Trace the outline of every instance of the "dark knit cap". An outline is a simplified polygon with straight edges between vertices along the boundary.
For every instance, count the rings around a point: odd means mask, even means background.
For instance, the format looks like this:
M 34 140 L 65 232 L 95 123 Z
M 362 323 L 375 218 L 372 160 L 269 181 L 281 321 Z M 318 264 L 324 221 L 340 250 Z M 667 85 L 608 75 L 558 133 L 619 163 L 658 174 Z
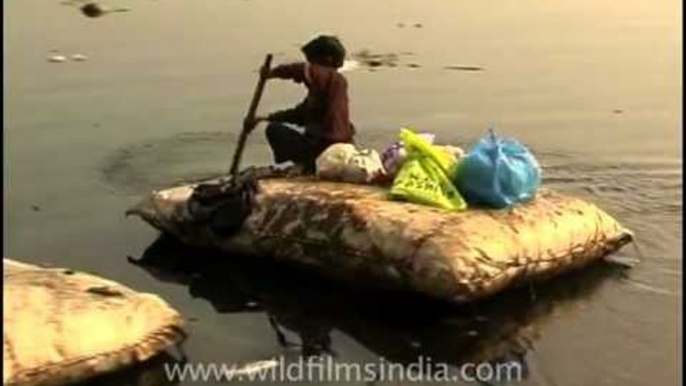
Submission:
M 336 36 L 320 35 L 304 45 L 301 49 L 308 61 L 318 64 L 331 67 L 341 67 L 345 61 L 346 51 L 343 45 Z

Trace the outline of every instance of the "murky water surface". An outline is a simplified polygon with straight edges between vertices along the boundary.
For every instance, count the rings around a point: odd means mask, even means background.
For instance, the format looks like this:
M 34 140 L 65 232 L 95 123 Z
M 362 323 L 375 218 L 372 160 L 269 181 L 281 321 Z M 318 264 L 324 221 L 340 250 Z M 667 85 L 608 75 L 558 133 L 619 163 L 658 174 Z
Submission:
M 141 290 L 158 293 L 188 316 L 191 336 L 184 347 L 191 361 L 251 362 L 282 356 L 292 359 L 311 354 L 334 355 L 337 361 L 372 361 L 382 357 L 405 364 L 425 355 L 453 365 L 471 361 L 517 361 L 526 365 L 525 385 L 668 385 L 681 379 L 682 161 L 681 3 L 677 1 L 556 1 L 330 0 L 314 2 L 302 0 L 132 0 L 116 2 L 132 10 L 92 20 L 56 1 L 5 0 L 4 177 L 5 256 L 94 272 Z M 483 305 L 457 310 L 438 309 L 407 299 L 391 302 L 351 293 L 282 267 L 231 261 L 157 240 L 157 233 L 138 220 L 124 218 L 124 211 L 150 190 L 228 170 L 235 140 L 265 52 L 275 52 L 277 62 L 298 59 L 297 45 L 319 32 L 337 33 L 353 52 L 383 62 L 348 73 L 354 118 L 363 144 L 379 149 L 394 140 L 401 125 L 435 132 L 440 141 L 466 147 L 492 127 L 529 145 L 544 165 L 545 185 L 593 200 L 636 232 L 638 248 L 626 247 L 616 258 L 641 261 L 632 270 L 600 267 L 537 288 L 507 294 Z M 291 83 L 269 83 L 261 108 L 268 111 L 294 104 L 303 92 Z M 259 133 L 250 138 L 244 163 L 267 164 L 270 156 L 265 140 Z M 47 61 L 53 50 L 68 57 L 62 64 Z M 145 255 L 149 265 L 140 268 L 126 259 Z M 86 55 L 87 61 L 69 61 L 72 54 Z

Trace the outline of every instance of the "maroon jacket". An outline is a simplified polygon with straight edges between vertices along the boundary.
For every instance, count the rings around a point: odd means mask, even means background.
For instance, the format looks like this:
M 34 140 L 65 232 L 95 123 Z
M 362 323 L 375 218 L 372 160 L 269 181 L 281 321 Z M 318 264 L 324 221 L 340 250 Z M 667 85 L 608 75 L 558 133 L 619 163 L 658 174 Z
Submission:
M 341 142 L 352 142 L 355 130 L 349 118 L 349 111 L 346 79 L 336 69 L 315 64 L 305 63 L 295 63 L 277 66 L 271 70 L 271 75 L 276 78 L 290 79 L 297 83 L 304 83 L 308 90 L 308 96 L 294 108 L 273 113 L 269 116 L 270 120 L 296 124 L 305 127 L 305 133 L 325 145 Z

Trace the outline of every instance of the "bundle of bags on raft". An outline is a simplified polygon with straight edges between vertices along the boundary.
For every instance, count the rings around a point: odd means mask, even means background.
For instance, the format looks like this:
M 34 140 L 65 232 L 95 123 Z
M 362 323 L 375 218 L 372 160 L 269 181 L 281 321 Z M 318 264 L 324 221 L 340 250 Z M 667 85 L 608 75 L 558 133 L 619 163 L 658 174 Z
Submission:
M 516 140 L 498 137 L 493 131 L 473 145 L 467 153 L 455 146 L 434 144 L 435 136 L 429 133 L 416 133 L 403 127 L 400 131 L 400 140 L 389 147 L 380 155 L 374 150 L 357 148 L 351 144 L 334 144 L 327 149 L 316 159 L 317 174 L 321 179 L 346 182 L 390 185 L 390 198 L 432 206 L 452 211 L 464 210 L 469 205 L 502 209 L 533 199 L 540 185 L 541 168 L 533 154 Z

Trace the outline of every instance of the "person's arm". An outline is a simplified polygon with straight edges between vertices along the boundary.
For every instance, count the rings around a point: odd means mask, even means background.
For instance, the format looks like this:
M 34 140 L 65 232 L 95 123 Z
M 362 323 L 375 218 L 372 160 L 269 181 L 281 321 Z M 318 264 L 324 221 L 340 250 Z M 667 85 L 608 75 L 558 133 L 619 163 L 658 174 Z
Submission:
M 290 64 L 286 64 L 280 65 L 270 69 L 265 75 L 267 79 L 277 78 L 280 79 L 289 79 L 301 84 L 305 79 L 305 63 L 292 63 Z
M 290 79 L 299 83 L 305 81 L 305 71 L 306 67 L 304 63 L 292 63 L 282 65 L 269 69 L 262 69 L 262 76 L 266 79 L 278 78 L 279 79 Z M 305 107 L 304 102 L 292 108 L 275 112 L 266 116 L 255 117 L 255 124 L 265 121 L 270 121 L 283 122 L 301 125 L 304 125 L 305 115 Z

